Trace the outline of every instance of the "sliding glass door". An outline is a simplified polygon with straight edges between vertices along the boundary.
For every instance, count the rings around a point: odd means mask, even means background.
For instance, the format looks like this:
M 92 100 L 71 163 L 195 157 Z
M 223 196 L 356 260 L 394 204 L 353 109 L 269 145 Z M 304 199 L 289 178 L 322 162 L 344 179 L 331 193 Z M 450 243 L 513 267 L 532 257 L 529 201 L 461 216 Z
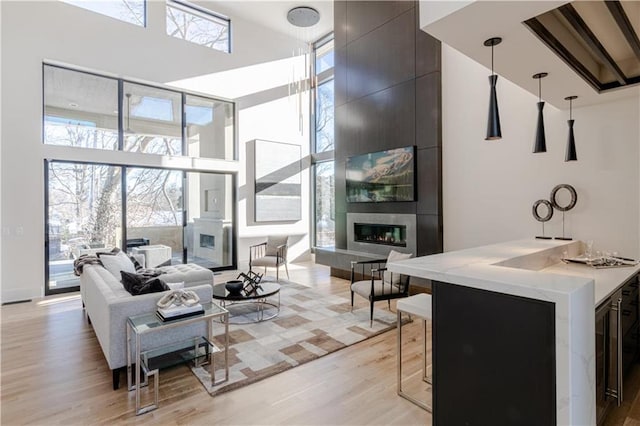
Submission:
M 47 293 L 74 290 L 79 286 L 79 279 L 73 274 L 73 261 L 83 254 L 92 254 L 98 251 L 105 251 L 122 244 L 119 239 L 122 213 L 121 190 L 121 167 L 117 166 L 77 163 L 49 162 L 45 169 L 48 186 L 48 196 L 46 201 L 47 213 L 47 231 L 46 239 L 48 248 L 45 254 L 47 261 Z
M 148 268 L 174 264 L 194 263 L 213 270 L 235 268 L 235 183 L 233 174 L 194 172 L 179 170 L 58 161 L 49 161 L 45 163 L 46 211 L 46 279 L 45 295 L 79 289 L 79 278 L 74 275 L 73 262 L 84 254 L 92 254 L 118 247 L 129 252 L 145 253 Z
M 137 251 L 141 250 L 145 253 L 147 260 L 147 267 L 156 267 L 183 262 L 183 171 L 150 168 L 128 167 L 126 174 L 126 227 L 127 249 Z M 142 245 L 151 247 L 140 248 Z
M 189 263 L 195 263 L 208 268 L 230 267 L 234 265 L 233 254 L 234 231 L 233 206 L 234 201 L 233 192 L 233 179 L 231 175 L 208 173 L 187 173 L 187 222 L 185 232 L 185 244 L 187 248 L 187 259 Z

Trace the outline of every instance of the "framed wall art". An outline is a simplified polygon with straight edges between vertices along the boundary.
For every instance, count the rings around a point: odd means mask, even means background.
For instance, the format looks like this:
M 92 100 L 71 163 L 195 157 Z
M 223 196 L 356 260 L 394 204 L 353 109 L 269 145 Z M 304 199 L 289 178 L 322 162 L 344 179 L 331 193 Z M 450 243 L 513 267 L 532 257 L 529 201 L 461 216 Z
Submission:
M 288 222 L 301 220 L 301 149 L 299 145 L 255 139 L 255 222 Z

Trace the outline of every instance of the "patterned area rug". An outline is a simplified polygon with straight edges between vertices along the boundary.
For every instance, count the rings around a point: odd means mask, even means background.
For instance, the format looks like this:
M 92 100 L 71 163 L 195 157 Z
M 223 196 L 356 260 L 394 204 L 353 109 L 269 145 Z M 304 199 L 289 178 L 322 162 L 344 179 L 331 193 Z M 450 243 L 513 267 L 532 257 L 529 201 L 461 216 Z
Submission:
M 352 312 L 349 299 L 338 296 L 321 294 L 308 287 L 280 279 L 281 286 L 281 306 L 279 315 L 275 318 L 259 323 L 239 325 L 230 325 L 229 369 L 229 381 L 212 387 L 208 366 L 191 369 L 212 396 L 250 384 L 313 360 L 396 327 L 396 314 L 388 311 L 382 302 L 375 308 L 373 326 L 369 322 L 369 303 L 360 297 L 357 301 Z M 215 376 L 217 380 L 224 377 L 223 355 L 214 356 L 215 362 Z M 242 320 L 242 312 L 231 320 Z M 219 342 L 222 336 L 217 336 Z

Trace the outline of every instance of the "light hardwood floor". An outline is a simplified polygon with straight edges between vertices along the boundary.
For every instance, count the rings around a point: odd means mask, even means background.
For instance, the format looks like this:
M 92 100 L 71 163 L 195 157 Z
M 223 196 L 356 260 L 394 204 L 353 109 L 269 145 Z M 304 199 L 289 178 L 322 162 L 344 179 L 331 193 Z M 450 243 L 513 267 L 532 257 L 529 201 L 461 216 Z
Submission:
M 428 413 L 396 395 L 396 333 L 391 331 L 251 385 L 214 397 L 210 396 L 185 365 L 162 371 L 160 375 L 160 408 L 138 417 L 134 412 L 134 394 L 126 391 L 126 385 L 113 392 L 111 385 L 111 374 L 94 333 L 84 314 L 78 292 L 62 296 L 52 296 L 22 304 L 2 306 L 1 425 L 28 424 L 112 424 L 121 423 L 254 425 L 259 424 L 359 425 L 372 424 L 423 425 L 432 423 Z M 306 263 L 289 266 L 292 281 L 310 285 L 328 294 L 348 295 L 348 281 L 330 277 L 326 267 Z M 418 367 L 420 359 L 420 324 L 416 322 L 406 326 L 406 361 Z M 236 277 L 234 271 L 215 276 L 217 283 Z M 386 304 L 380 302 L 375 309 L 387 309 Z M 355 303 L 366 305 L 364 298 Z
M 251 385 L 212 398 L 185 365 L 162 371 L 160 383 L 160 408 L 150 413 L 139 416 L 134 415 L 134 395 L 122 387 L 114 392 L 111 386 L 111 375 L 99 345 L 82 309 L 78 293 L 48 297 L 28 303 L 3 306 L 1 310 L 1 425 L 38 424 L 84 425 L 89 424 L 138 424 L 303 425 L 431 425 L 431 415 L 396 395 L 396 333 L 391 331 Z M 328 268 L 310 263 L 290 265 L 291 280 L 309 285 L 323 292 L 348 297 L 348 281 L 329 276 Z M 636 366 L 625 386 L 625 403 L 610 414 L 607 425 L 640 426 L 640 367 Z M 421 329 L 419 321 L 406 326 L 405 362 L 409 373 L 419 371 Z M 218 283 L 235 277 L 236 271 L 215 275 Z M 386 309 L 385 303 L 378 303 L 375 309 Z M 368 303 L 361 298 L 355 302 L 362 305 Z

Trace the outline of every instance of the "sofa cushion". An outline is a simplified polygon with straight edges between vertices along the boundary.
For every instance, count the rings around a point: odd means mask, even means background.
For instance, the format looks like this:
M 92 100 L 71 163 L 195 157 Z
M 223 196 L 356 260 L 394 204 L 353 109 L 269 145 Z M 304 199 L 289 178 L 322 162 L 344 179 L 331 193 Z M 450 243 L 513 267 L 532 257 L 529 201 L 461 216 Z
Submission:
M 176 265 L 166 266 L 157 268 L 167 274 L 162 276 L 162 278 L 165 282 L 169 282 L 173 283 L 178 282 L 184 282 L 184 287 L 186 288 L 195 285 L 206 284 L 213 285 L 213 273 L 211 270 L 195 264 L 178 264 Z
M 115 254 L 101 253 L 98 255 L 102 264 L 117 280 L 121 280 L 121 276 L 120 272 L 123 271 L 135 274 L 136 270 L 134 265 L 129 258 L 124 252 L 120 251 Z
M 150 278 L 147 276 L 121 271 L 122 283 L 125 289 L 132 295 L 137 295 L 160 292 L 168 290 L 169 288 L 160 278 L 154 277 Z

